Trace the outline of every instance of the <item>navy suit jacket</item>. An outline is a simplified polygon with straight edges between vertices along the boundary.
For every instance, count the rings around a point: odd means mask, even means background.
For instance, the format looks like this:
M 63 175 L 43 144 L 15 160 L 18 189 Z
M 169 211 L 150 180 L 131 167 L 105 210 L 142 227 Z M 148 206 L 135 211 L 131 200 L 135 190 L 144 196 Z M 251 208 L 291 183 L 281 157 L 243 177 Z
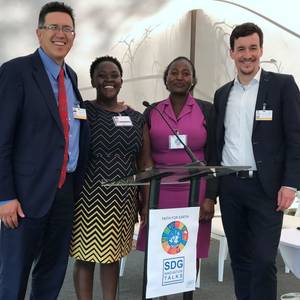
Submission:
M 0 69 L 0 200 L 18 198 L 27 217 L 40 217 L 45 215 L 50 209 L 56 194 L 64 153 L 64 135 L 54 94 L 49 79 L 39 55 L 37 51 L 31 55 L 17 58 L 3 64 Z M 75 194 L 80 190 L 87 158 L 89 131 L 87 121 L 83 120 L 80 127 L 80 153 L 75 178 Z M 84 105 L 77 87 L 77 78 L 75 72 L 67 65 L 67 70 L 72 82 L 74 90 L 81 106 Z
M 272 198 L 276 197 L 280 186 L 287 186 L 299 189 L 300 185 L 300 97 L 299 90 L 294 80 L 293 76 L 289 75 L 269 72 L 262 70 L 256 104 L 255 110 L 262 110 L 265 102 L 266 110 L 273 110 L 273 117 L 272 121 L 256 121 L 253 115 L 253 120 L 252 145 L 258 173 L 258 177 L 266 194 Z M 226 107 L 230 91 L 233 85 L 233 81 L 226 84 L 215 92 L 214 102 L 217 122 L 216 126 L 218 161 L 220 163 L 222 159 L 222 151 L 224 143 L 224 122 Z

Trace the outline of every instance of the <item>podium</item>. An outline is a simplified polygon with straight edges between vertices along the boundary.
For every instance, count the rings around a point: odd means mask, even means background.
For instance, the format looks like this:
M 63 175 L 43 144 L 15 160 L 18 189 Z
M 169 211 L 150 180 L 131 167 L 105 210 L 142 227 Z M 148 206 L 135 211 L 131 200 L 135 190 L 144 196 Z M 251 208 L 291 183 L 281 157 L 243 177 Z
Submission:
M 149 193 L 149 204 L 148 219 L 149 217 L 149 211 L 153 209 L 157 209 L 159 199 L 160 185 L 166 184 L 170 185 L 177 184 L 190 184 L 189 191 L 189 207 L 198 206 L 199 192 L 200 182 L 201 178 L 205 178 L 208 180 L 216 180 L 217 177 L 228 175 L 242 170 L 246 170 L 250 168 L 249 166 L 234 166 L 230 167 L 212 166 L 207 166 L 200 162 L 195 162 L 190 164 L 182 165 L 165 166 L 161 167 L 158 166 L 149 170 L 145 171 L 114 181 L 102 181 L 101 185 L 112 185 L 116 186 L 121 185 L 132 185 L 139 186 L 148 185 L 150 186 Z M 150 298 L 146 298 L 147 280 L 148 243 L 149 233 L 149 218 L 147 221 L 147 236 L 144 263 L 143 288 L 142 299 L 152 299 Z M 192 300 L 194 288 L 183 293 L 183 300 Z

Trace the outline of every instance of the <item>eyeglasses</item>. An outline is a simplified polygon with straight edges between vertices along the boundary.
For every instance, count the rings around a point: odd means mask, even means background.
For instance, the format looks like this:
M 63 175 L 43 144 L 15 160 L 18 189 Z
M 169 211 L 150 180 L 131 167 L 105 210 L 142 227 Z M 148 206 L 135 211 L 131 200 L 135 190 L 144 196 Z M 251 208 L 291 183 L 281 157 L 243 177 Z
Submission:
M 67 25 L 50 24 L 48 25 L 39 26 L 39 29 L 43 29 L 48 30 L 53 32 L 57 32 L 61 31 L 67 34 L 72 34 L 72 36 L 75 32 L 74 28 L 71 27 Z

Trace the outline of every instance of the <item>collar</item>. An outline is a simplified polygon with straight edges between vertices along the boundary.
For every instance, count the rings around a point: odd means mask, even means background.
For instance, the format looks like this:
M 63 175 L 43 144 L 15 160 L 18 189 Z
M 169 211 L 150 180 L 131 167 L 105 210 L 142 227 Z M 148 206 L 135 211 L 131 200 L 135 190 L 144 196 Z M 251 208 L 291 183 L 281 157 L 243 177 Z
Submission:
M 40 47 L 39 49 L 38 47 L 38 52 L 43 63 L 46 69 L 51 75 L 54 79 L 58 79 L 59 71 L 60 73 L 61 66 L 59 65 L 45 53 L 43 49 Z M 68 76 L 66 70 L 66 66 L 64 62 L 63 66 L 65 78 L 69 77 Z
M 261 66 L 255 75 L 250 82 L 246 85 L 241 84 L 238 78 L 238 74 L 235 78 L 234 81 L 234 85 L 241 87 L 244 89 L 246 89 L 246 88 L 251 86 L 257 83 L 259 83 L 262 71 L 262 70 Z
M 161 113 L 165 113 L 167 115 L 172 119 L 175 121 L 177 121 L 184 116 L 192 111 L 195 103 L 195 101 L 192 95 L 190 94 L 188 94 L 186 102 L 179 116 L 176 118 L 172 105 L 170 96 L 165 100 L 161 103 L 163 104 L 161 107 Z
M 187 97 L 187 99 L 184 106 L 194 106 L 195 102 L 194 97 L 189 93 Z M 164 104 L 164 108 L 168 107 L 172 107 L 171 99 L 170 95 L 165 101 Z

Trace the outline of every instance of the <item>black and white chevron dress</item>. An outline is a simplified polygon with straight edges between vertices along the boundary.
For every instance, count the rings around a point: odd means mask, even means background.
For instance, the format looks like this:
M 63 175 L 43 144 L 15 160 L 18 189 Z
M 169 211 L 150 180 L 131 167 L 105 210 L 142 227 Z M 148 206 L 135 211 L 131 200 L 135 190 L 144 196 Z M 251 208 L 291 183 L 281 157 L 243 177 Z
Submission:
M 91 131 L 90 153 L 89 162 L 83 188 L 80 197 L 75 203 L 75 212 L 70 250 L 70 255 L 77 259 L 93 262 L 104 263 L 111 263 L 119 260 L 130 252 L 132 245 L 132 238 L 134 229 L 134 225 L 137 219 L 137 188 L 132 186 L 122 186 L 106 187 L 99 184 L 102 179 L 110 179 L 115 180 L 133 174 L 136 170 L 136 160 L 142 146 L 144 119 L 141 114 L 131 109 L 126 110 L 120 114 L 103 110 L 91 102 L 87 101 L 86 104 L 88 120 L 90 125 Z M 113 120 L 113 116 L 124 115 L 130 116 L 133 126 L 129 127 L 115 127 Z

